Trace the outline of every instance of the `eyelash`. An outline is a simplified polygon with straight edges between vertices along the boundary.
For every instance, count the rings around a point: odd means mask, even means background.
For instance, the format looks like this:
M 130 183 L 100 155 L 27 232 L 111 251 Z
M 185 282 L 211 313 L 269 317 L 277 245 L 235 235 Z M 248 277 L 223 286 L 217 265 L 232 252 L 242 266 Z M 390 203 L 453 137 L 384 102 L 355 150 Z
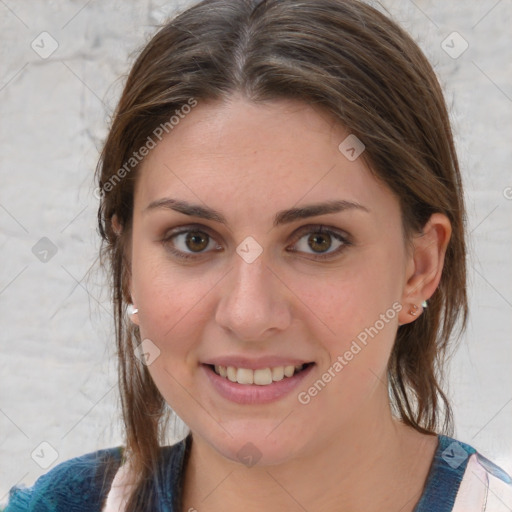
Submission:
M 344 235 L 339 231 L 327 228 L 322 225 L 311 225 L 300 228 L 298 233 L 295 234 L 294 246 L 299 241 L 307 234 L 327 234 L 343 244 L 334 251 L 327 253 L 318 253 L 312 256 L 314 260 L 323 260 L 330 259 L 341 253 L 347 247 L 351 246 L 352 242 Z M 209 234 L 209 230 L 203 226 L 196 226 L 192 225 L 177 229 L 169 233 L 161 242 L 171 253 L 179 258 L 186 260 L 193 260 L 198 258 L 210 251 L 201 252 L 196 255 L 192 255 L 175 249 L 170 246 L 171 240 L 181 234 L 192 232 L 198 232 L 207 235 L 211 240 L 214 237 Z M 301 252 L 296 250 L 292 250 L 288 252 Z

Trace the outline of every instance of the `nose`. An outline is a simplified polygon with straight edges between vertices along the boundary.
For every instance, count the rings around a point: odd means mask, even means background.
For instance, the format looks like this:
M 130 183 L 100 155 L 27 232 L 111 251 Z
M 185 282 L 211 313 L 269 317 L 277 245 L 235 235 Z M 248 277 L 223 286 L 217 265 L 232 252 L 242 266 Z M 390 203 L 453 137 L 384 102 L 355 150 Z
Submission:
M 224 328 L 240 341 L 261 341 L 287 329 L 291 322 L 290 306 L 287 296 L 290 292 L 272 269 L 268 266 L 264 252 L 256 260 L 249 263 L 236 254 L 234 256 L 234 268 L 228 273 L 221 289 L 221 297 L 218 304 L 215 317 L 217 324 Z

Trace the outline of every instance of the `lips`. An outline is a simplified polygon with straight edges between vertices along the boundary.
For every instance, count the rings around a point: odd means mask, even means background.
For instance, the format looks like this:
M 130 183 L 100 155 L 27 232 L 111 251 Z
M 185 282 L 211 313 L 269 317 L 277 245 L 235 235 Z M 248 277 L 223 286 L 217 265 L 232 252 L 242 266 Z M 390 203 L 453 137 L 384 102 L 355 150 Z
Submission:
M 200 364 L 200 376 L 210 383 L 213 390 L 218 395 L 231 402 L 246 405 L 251 405 L 264 404 L 284 399 L 300 386 L 316 366 L 315 362 L 303 365 L 302 370 L 297 371 L 293 365 L 294 374 L 290 377 L 283 376 L 281 380 L 264 383 L 262 382 L 268 382 L 268 371 L 267 374 L 267 381 L 260 381 L 262 384 L 254 383 L 244 383 L 234 382 L 222 376 L 215 372 L 215 366 L 208 364 Z M 253 373 L 258 381 L 257 372 L 266 370 L 260 368 L 255 370 L 245 369 L 242 368 L 243 372 L 249 372 Z M 241 368 L 236 368 L 237 373 Z

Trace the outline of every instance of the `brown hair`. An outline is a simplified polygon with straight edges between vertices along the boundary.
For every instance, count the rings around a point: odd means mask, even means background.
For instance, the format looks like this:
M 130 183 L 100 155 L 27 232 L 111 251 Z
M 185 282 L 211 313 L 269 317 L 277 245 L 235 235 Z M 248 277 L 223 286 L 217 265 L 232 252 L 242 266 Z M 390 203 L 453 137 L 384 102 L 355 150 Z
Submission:
M 113 293 L 121 400 L 127 448 L 138 479 L 127 510 L 148 510 L 148 489 L 169 417 L 165 402 L 152 380 L 147 368 L 134 355 L 134 347 L 140 343 L 139 331 L 126 320 L 125 308 L 130 299 L 127 286 L 130 269 L 128 252 L 137 164 L 114 183 L 113 178 L 160 124 L 166 124 L 175 111 L 191 101 L 224 100 L 239 92 L 254 103 L 288 97 L 304 101 L 329 113 L 367 146 L 363 155 L 375 176 L 389 187 L 401 205 L 405 241 L 420 231 L 433 212 L 441 212 L 450 219 L 452 230 L 440 283 L 424 313 L 418 319 L 399 328 L 388 369 L 390 399 L 396 414 L 407 424 L 424 433 L 452 433 L 452 413 L 441 387 L 444 363 L 459 319 L 459 337 L 466 325 L 468 310 L 466 288 L 465 216 L 461 178 L 443 93 L 430 64 L 411 37 L 376 9 L 354 0 L 205 0 L 189 8 L 162 27 L 138 56 L 128 77 L 97 170 L 101 199 L 98 213 L 99 229 L 103 239 L 102 256 L 109 263 Z M 114 214 L 124 229 L 118 237 L 111 226 Z

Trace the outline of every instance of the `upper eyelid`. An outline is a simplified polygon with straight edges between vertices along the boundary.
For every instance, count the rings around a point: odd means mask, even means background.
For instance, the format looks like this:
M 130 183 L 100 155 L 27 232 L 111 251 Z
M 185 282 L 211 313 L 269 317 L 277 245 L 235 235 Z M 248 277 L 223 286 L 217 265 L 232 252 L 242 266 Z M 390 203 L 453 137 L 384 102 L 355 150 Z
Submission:
M 163 240 L 168 239 L 181 234 L 194 231 L 203 232 L 207 234 L 211 237 L 214 238 L 213 234 L 214 230 L 206 226 L 198 224 L 190 224 L 188 225 L 178 226 L 174 228 L 169 229 L 164 231 Z
M 295 230 L 294 234 L 298 235 L 302 235 L 303 233 L 314 232 L 317 230 L 317 232 L 324 232 L 337 234 L 347 239 L 351 236 L 344 230 L 339 228 L 332 227 L 328 225 L 324 224 L 309 224 L 300 227 Z

